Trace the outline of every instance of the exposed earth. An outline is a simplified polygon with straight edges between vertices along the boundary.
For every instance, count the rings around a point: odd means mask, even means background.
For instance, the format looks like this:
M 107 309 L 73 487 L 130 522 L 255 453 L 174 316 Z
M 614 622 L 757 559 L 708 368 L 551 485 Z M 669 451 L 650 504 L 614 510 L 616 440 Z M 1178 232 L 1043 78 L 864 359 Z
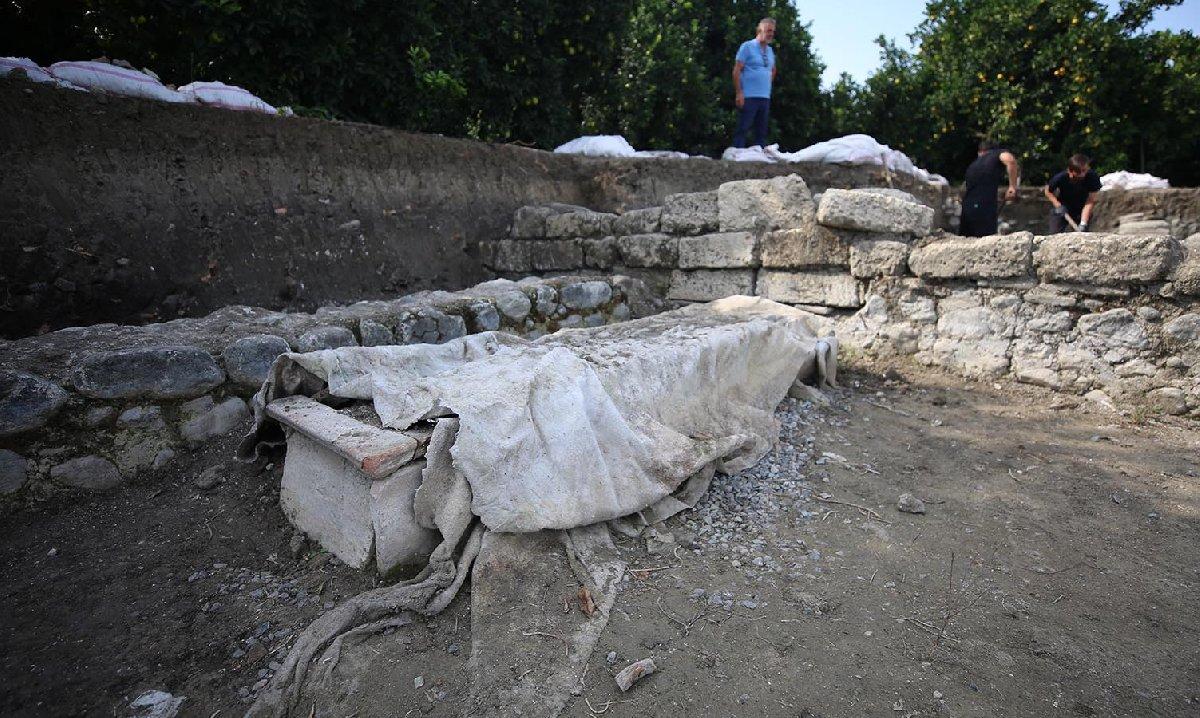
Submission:
M 583 679 L 564 716 L 1195 716 L 1200 710 L 1200 440 L 1195 422 L 1115 414 L 1077 399 L 1020 384 L 968 383 L 906 365 L 846 372 L 828 408 L 788 399 L 779 410 L 783 439 L 776 451 L 739 477 L 719 476 L 698 508 L 672 518 L 651 541 L 617 539 L 630 571 Z M 277 501 L 280 467 L 233 463 L 234 436 L 106 495 L 67 497 L 7 513 L 0 524 L 0 715 L 130 715 L 130 701 L 148 688 L 184 697 L 180 716 L 241 716 L 300 630 L 334 602 L 373 586 L 371 578 L 294 539 Z M 352 647 L 340 670 L 359 677 L 335 711 L 315 709 L 314 716 L 455 716 L 469 712 L 470 588 L 437 617 L 417 619 Z M 531 622 L 571 608 L 572 585 L 546 587 L 543 605 L 524 605 Z M 611 678 L 623 666 L 651 656 L 659 669 L 621 694 Z M 901 513 L 896 501 L 906 492 L 923 501 L 925 514 Z M 214 464 L 226 466 L 215 488 L 197 478 Z

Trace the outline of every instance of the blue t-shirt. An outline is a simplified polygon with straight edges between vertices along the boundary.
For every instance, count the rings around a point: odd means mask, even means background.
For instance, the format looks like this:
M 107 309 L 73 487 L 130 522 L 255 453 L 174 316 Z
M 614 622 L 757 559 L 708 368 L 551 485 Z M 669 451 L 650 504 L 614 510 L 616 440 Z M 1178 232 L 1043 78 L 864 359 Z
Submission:
M 769 44 L 764 48 L 755 38 L 743 43 L 737 52 L 736 61 L 741 62 L 744 66 L 741 77 L 741 82 L 744 96 L 756 98 L 771 98 L 771 77 L 775 64 L 775 54 L 773 49 Z

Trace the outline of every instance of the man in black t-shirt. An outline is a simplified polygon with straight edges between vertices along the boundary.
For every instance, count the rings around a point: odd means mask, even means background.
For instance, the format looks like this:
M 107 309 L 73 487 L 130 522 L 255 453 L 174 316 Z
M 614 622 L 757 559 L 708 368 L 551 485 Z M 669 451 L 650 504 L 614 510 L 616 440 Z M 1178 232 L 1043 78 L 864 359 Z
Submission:
M 1090 169 L 1090 158 L 1081 154 L 1075 154 L 1068 161 L 1067 169 L 1053 176 L 1044 190 L 1044 194 L 1054 207 L 1050 217 L 1049 226 L 1050 235 L 1067 230 L 1068 216 L 1078 225 L 1079 231 L 1087 231 L 1101 182 L 1096 172 Z
M 960 236 L 975 237 L 994 235 L 998 230 L 998 189 L 1006 174 L 1009 181 L 1004 200 L 1011 201 L 1016 198 L 1019 178 L 1019 167 L 1014 154 L 985 139 L 979 146 L 977 157 L 965 171 L 965 189 L 963 197 L 959 231 Z

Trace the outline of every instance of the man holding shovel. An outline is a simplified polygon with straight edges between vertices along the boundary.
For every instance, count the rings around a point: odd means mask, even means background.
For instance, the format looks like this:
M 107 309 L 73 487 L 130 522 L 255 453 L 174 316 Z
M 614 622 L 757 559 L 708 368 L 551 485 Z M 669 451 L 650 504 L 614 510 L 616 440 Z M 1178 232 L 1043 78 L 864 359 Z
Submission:
M 1067 169 L 1053 176 L 1044 190 L 1044 194 L 1054 207 L 1049 220 L 1049 234 L 1055 234 L 1065 231 L 1068 225 L 1076 231 L 1088 232 L 1088 227 L 1101 184 L 1100 178 L 1095 171 L 1090 168 L 1090 158 L 1081 154 L 1075 154 L 1068 161 Z

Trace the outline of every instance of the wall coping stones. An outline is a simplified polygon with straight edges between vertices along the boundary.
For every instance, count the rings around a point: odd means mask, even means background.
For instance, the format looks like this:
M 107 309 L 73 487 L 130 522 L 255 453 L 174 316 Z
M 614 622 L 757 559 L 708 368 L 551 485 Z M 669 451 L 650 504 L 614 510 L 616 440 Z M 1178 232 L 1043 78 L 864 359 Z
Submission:
M 815 215 L 816 208 L 806 182 L 798 175 L 788 175 L 769 179 L 747 180 L 722 183 L 717 192 L 719 229 L 723 232 L 776 230 L 798 228 L 810 222 Z
M 682 235 L 695 235 L 717 231 L 719 226 L 718 193 L 715 189 L 711 192 L 671 194 L 664 199 L 660 221 L 660 231 L 668 233 Z
M 1135 236 L 1111 234 L 1067 233 L 1039 238 L 1034 260 L 1038 275 L 1044 281 L 1058 281 L 1100 285 L 1114 285 L 1160 281 L 1166 278 L 1180 254 L 1179 243 L 1166 236 Z
M 914 247 L 908 257 L 909 269 L 917 276 L 928 279 L 977 278 L 1003 278 L 1029 276 L 1032 270 L 1033 235 L 1027 231 L 1009 235 L 997 235 L 974 238 L 948 236 Z
M 575 238 L 596 237 L 613 234 L 613 222 L 618 216 L 614 214 L 583 210 L 584 211 L 565 212 L 549 215 L 545 220 L 545 233 L 548 238 Z
M 891 195 L 867 190 L 850 190 L 831 188 L 823 193 L 817 211 L 817 221 L 827 226 L 845 229 L 903 234 L 915 236 L 926 236 L 934 229 L 934 209 L 925 205 L 907 201 Z
M 208 351 L 192 346 L 164 346 L 113 351 L 84 356 L 75 366 L 72 381 L 75 389 L 86 396 L 104 399 L 120 399 L 142 397 L 161 399 L 192 398 L 211 390 L 225 382 L 225 374 Z
M 38 429 L 46 425 L 59 412 L 70 396 L 58 385 L 42 377 L 22 371 L 0 371 L 0 438 L 7 437 Z

